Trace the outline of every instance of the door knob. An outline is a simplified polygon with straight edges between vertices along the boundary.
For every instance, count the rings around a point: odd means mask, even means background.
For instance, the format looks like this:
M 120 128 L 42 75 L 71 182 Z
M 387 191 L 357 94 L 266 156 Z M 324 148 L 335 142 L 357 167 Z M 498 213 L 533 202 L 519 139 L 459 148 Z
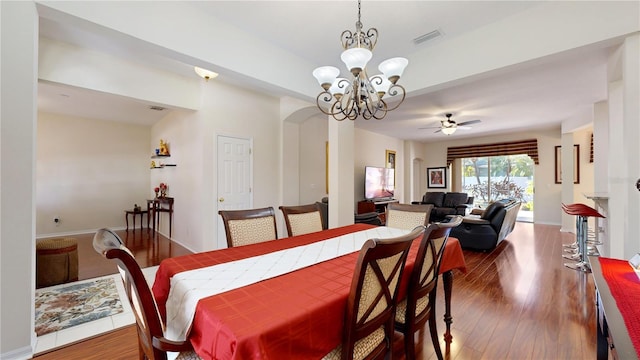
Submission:
M 224 202 L 224 198 L 219 198 L 219 202 Z

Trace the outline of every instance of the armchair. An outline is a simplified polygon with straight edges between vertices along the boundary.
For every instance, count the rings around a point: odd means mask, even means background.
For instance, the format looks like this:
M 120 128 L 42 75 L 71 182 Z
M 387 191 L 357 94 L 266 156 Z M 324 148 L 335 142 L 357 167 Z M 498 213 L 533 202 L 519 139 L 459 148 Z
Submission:
M 458 239 L 462 247 L 466 249 L 486 251 L 494 248 L 511 233 L 514 227 L 521 202 L 513 199 L 502 199 L 491 204 L 484 210 L 480 216 L 474 215 L 465 216 L 460 226 L 452 229 L 450 236 Z

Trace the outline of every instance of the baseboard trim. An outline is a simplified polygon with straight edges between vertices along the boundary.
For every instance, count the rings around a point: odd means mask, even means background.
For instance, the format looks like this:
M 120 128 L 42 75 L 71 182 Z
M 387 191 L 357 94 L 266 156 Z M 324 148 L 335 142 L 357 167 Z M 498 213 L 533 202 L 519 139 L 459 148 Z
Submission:
M 18 360 L 31 359 L 33 355 L 33 348 L 30 346 L 25 346 L 8 352 L 0 353 L 0 358 L 4 360 Z

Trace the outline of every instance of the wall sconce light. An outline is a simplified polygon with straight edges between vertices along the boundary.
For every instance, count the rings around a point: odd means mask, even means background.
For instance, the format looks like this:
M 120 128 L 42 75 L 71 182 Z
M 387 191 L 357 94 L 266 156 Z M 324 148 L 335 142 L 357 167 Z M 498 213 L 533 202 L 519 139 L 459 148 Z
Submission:
M 218 73 L 208 70 L 198 67 L 194 67 L 195 72 L 201 77 L 205 79 L 207 81 L 216 77 L 219 75 Z

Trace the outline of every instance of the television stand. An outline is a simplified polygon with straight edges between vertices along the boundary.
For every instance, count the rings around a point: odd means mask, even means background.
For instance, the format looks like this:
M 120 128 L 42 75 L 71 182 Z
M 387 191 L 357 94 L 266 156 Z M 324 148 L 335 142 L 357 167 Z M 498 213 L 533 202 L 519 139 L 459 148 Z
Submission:
M 395 199 L 388 199 L 384 200 L 378 199 L 373 199 L 371 200 L 364 200 L 358 202 L 357 210 L 357 214 L 360 214 L 372 212 L 377 212 L 379 217 L 384 225 L 386 219 L 385 216 L 386 208 L 389 203 L 399 203 L 399 201 Z

